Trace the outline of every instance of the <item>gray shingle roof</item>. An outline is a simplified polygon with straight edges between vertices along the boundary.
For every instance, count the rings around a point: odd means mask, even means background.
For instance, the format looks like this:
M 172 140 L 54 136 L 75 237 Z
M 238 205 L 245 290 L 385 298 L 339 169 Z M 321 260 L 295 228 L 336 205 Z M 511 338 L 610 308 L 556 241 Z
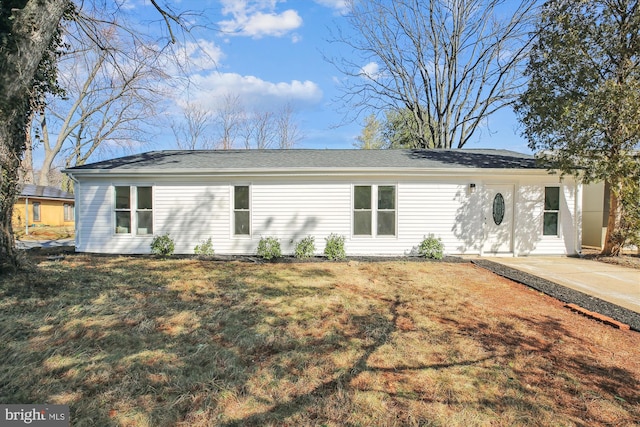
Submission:
M 30 184 L 26 184 L 21 186 L 20 191 L 20 197 L 28 197 L 48 199 L 63 199 L 74 200 L 74 194 L 70 193 L 54 187 L 46 186 L 41 186 Z
M 165 172 L 187 171 L 194 172 L 201 171 L 216 172 L 248 170 L 247 171 L 323 169 L 329 170 L 388 169 L 467 169 L 471 168 L 490 169 L 545 169 L 544 165 L 538 164 L 533 156 L 505 150 L 478 149 L 467 150 L 331 150 L 296 149 L 292 150 L 206 150 L 184 151 L 153 151 L 75 167 L 65 170 L 71 173 L 94 172 L 116 173 Z

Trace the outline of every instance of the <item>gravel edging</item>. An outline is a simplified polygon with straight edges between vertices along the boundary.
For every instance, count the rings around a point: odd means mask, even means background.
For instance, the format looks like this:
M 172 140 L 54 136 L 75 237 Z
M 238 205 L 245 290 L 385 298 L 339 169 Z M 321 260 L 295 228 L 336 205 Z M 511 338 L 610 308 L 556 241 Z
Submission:
M 475 265 L 488 270 L 496 274 L 532 288 L 568 304 L 572 303 L 591 311 L 610 317 L 618 321 L 629 325 L 632 330 L 636 331 L 640 331 L 640 313 L 625 308 L 579 291 L 571 289 L 553 282 L 519 270 L 494 262 L 483 259 L 475 259 L 470 261 Z

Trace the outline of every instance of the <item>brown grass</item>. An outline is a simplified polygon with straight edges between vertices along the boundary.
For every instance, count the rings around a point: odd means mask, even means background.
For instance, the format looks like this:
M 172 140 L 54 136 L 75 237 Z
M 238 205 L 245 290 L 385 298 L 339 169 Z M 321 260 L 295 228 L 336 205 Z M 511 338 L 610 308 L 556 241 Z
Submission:
M 59 262 L 36 259 L 37 270 L 0 279 L 0 359 L 0 403 L 53 403 L 70 405 L 72 425 L 131 426 L 291 425 L 336 426 L 352 425 L 521 426 L 622 426 L 640 423 L 640 333 L 616 330 L 570 312 L 557 301 L 468 264 L 403 262 L 270 264 L 72 255 Z
M 636 269 L 640 269 L 640 252 L 636 249 L 633 250 L 625 249 L 623 253 L 617 256 L 600 256 L 600 249 L 588 248 L 582 247 L 582 255 L 584 258 L 615 265 Z

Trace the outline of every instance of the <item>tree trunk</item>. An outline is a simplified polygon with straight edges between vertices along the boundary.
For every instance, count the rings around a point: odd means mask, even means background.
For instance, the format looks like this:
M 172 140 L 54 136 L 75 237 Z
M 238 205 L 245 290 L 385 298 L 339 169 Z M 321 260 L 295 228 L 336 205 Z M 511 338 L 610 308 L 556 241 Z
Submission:
M 15 267 L 18 263 L 11 221 L 17 190 L 17 184 L 21 159 L 25 149 L 25 134 L 30 112 L 30 101 L 32 96 L 35 76 L 44 55 L 50 47 L 64 13 L 70 3 L 66 0 L 24 0 L 0 4 L 0 95 L 0 161 L 0 264 L 7 263 Z
M 621 226 L 622 218 L 622 207 L 619 196 L 621 184 L 619 183 L 610 183 L 610 203 L 606 234 L 605 242 L 601 254 L 605 256 L 619 256 L 624 244 L 624 237 L 619 231 Z
M 32 121 L 30 118 L 29 120 L 25 134 L 25 144 L 26 142 L 25 150 L 22 162 L 22 183 L 27 184 L 35 184 L 35 177 L 33 165 L 33 143 L 31 129 L 32 131 Z
M 40 171 L 37 182 L 38 185 L 43 186 L 50 186 L 49 175 L 51 171 L 53 163 L 55 157 L 55 153 L 48 151 L 45 155 Z

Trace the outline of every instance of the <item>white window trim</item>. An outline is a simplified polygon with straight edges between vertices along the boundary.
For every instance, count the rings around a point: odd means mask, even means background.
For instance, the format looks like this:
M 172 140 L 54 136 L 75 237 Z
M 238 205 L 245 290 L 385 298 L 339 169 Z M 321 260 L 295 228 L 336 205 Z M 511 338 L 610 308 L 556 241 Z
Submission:
M 398 239 L 399 234 L 398 225 L 398 187 L 398 183 L 375 183 L 363 182 L 361 183 L 352 183 L 351 188 L 350 223 L 351 238 L 367 240 L 372 239 Z M 358 235 L 354 234 L 355 230 L 354 222 L 355 212 L 354 204 L 355 202 L 355 186 L 371 186 L 371 207 L 370 211 L 372 215 L 371 222 L 371 235 Z M 378 188 L 386 186 L 393 186 L 395 190 L 394 193 L 395 199 L 394 203 L 395 208 L 393 211 L 395 214 L 394 221 L 395 219 L 395 235 L 378 235 L 378 212 L 389 212 L 392 210 L 379 210 L 377 206 L 378 200 Z
M 132 209 L 132 214 L 135 213 L 132 223 L 132 227 L 132 231 L 135 230 L 135 235 L 141 237 L 146 237 L 153 236 L 155 231 L 155 217 L 154 213 L 155 209 L 154 186 L 152 185 L 138 185 L 130 187 L 136 189 L 131 191 L 135 194 L 135 210 Z M 151 220 L 152 233 L 138 234 L 138 212 L 151 212 Z M 151 209 L 142 209 L 138 208 L 138 187 L 147 187 L 151 189 Z
M 376 227 L 376 218 L 374 218 L 374 212 L 377 213 L 377 211 L 373 209 L 374 198 L 377 194 L 377 189 L 374 189 L 375 185 L 369 184 L 353 184 L 352 187 L 351 215 L 351 234 L 353 238 L 360 238 L 369 239 L 375 237 Z M 368 234 L 355 234 L 355 212 L 369 212 L 371 216 L 371 233 L 367 235 Z M 370 204 L 369 209 L 355 209 L 355 187 L 370 187 Z
M 112 236 L 122 238 L 128 237 L 151 238 L 154 236 L 156 229 L 156 220 L 155 209 L 156 205 L 155 194 L 155 184 L 144 183 L 134 184 L 119 183 L 117 184 L 112 184 L 111 194 L 113 198 L 111 206 L 112 206 Z M 125 209 L 116 210 L 115 206 L 116 202 L 116 187 L 129 187 L 130 207 L 128 210 L 130 215 L 130 233 L 116 233 L 116 212 L 128 211 Z M 152 228 L 154 233 L 148 234 L 137 234 L 137 211 L 152 211 Z M 139 210 L 137 206 L 137 187 L 151 187 L 152 209 L 147 209 Z
M 230 206 L 230 237 L 233 239 L 251 239 L 253 235 L 253 205 L 252 201 L 253 199 L 252 195 L 253 187 L 252 183 L 240 182 L 231 184 L 229 189 L 230 199 L 229 208 Z M 249 206 L 248 210 L 249 214 L 249 234 L 235 234 L 235 187 L 239 187 L 244 186 L 248 187 L 249 199 Z

